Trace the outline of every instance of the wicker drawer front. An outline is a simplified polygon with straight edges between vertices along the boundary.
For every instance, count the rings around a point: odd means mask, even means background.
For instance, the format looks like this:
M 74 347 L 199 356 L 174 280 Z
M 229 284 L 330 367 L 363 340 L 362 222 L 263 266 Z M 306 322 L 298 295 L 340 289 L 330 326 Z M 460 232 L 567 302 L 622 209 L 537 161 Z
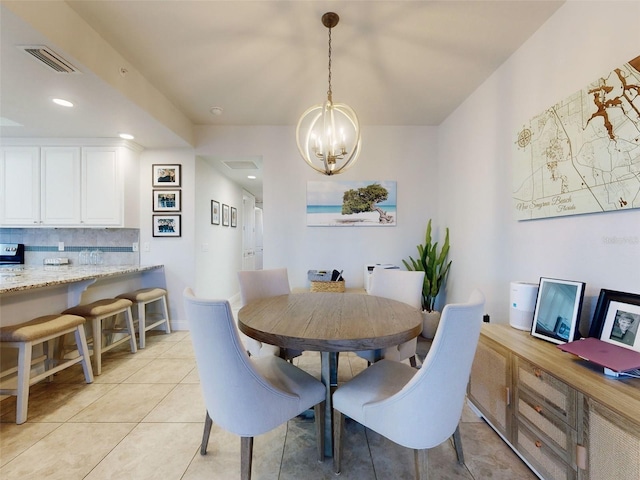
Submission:
M 576 438 L 576 431 L 570 426 L 560 419 L 554 414 L 548 411 L 547 407 L 542 404 L 522 391 L 519 391 L 516 406 L 516 414 L 519 424 L 525 423 L 534 432 L 567 463 L 575 464 L 573 455 Z
M 508 385 L 507 380 L 510 376 L 508 356 L 493 349 L 481 342 L 477 348 L 469 384 L 469 394 L 472 401 L 504 435 L 510 438 L 508 431 L 509 424 L 508 419 Z
M 534 397 L 539 397 L 541 402 L 546 406 L 548 413 L 552 412 L 570 426 L 576 428 L 576 394 L 575 390 L 556 378 L 532 364 L 520 358 L 516 358 L 516 371 L 518 388 L 523 390 Z
M 522 422 L 518 422 L 516 438 L 516 448 L 538 472 L 542 475 L 545 480 L 575 480 L 577 477 L 577 471 L 556 454 L 553 448 L 546 444 L 543 436 L 537 435 Z
M 634 424 L 595 402 L 588 400 L 584 403 L 586 411 L 585 420 L 586 440 L 588 444 L 588 480 L 640 480 L 640 425 Z

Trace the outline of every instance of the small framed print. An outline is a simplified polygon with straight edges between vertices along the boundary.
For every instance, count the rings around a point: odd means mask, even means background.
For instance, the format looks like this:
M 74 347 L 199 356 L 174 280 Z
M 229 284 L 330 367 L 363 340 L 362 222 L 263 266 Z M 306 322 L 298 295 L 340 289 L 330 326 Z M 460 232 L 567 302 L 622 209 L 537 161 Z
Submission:
M 153 182 L 153 187 L 165 187 L 169 188 L 174 187 L 179 187 L 181 183 L 181 164 L 152 164 Z
M 531 335 L 558 344 L 565 343 L 579 339 L 578 327 L 586 283 L 580 282 L 554 279 L 542 277 L 540 281 L 534 314 Z
M 231 217 L 230 221 L 231 223 L 231 227 L 237 227 L 237 210 L 235 207 L 231 207 Z
M 158 212 L 179 212 L 181 209 L 181 191 L 177 189 L 175 190 L 153 190 L 153 211 Z
M 220 225 L 220 205 L 219 201 L 211 200 L 211 224 L 216 225 Z
M 153 237 L 181 237 L 181 215 L 153 215 Z
M 228 205 L 224 204 L 222 206 L 222 225 L 225 226 L 229 226 L 230 218 L 230 208 Z
M 640 352 L 640 337 L 638 333 L 640 322 L 640 295 L 602 289 L 597 303 L 591 328 L 589 334 L 603 341 Z

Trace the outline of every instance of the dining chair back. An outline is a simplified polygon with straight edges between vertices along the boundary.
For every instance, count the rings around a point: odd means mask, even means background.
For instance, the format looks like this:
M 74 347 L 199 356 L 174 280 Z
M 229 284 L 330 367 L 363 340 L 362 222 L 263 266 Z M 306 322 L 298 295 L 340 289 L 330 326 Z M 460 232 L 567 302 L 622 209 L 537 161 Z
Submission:
M 264 270 L 242 271 L 238 271 L 238 277 L 240 289 L 241 305 L 244 306 L 251 301 L 274 296 L 285 295 L 290 293 L 290 286 L 288 278 L 288 272 L 286 268 L 278 268 Z M 281 355 L 280 348 L 276 346 L 263 343 L 245 335 L 240 332 L 243 344 L 251 356 L 272 355 Z
M 188 287 L 184 292 L 184 302 L 202 390 L 207 411 L 212 421 L 225 430 L 241 436 L 241 478 L 250 479 L 253 437 L 270 431 L 310 408 L 315 407 L 316 429 L 316 438 L 318 442 L 318 460 L 324 459 L 323 430 L 325 387 L 321 382 L 292 364 L 276 356 L 249 357 L 240 339 L 232 314 L 229 302 L 225 300 L 210 300 L 196 298 L 192 290 Z
M 419 310 L 421 309 L 421 297 L 425 273 L 421 271 L 404 271 L 396 269 L 387 269 L 375 267 L 371 275 L 369 293 L 371 295 L 387 298 L 405 303 Z M 372 350 L 355 352 L 371 364 L 380 358 L 384 358 L 396 361 L 401 361 L 409 359 L 412 366 L 416 366 L 415 358 L 417 343 L 417 337 L 399 345 L 378 351 Z
M 258 299 L 291 293 L 288 278 L 288 272 L 286 268 L 273 269 L 246 271 L 238 271 L 241 301 L 241 306 Z M 261 342 L 246 335 L 238 330 L 243 345 L 249 356 L 280 356 L 285 359 L 290 360 L 302 352 L 293 352 L 268 344 Z M 200 450 L 202 455 L 206 454 L 212 424 L 212 420 L 207 412 L 205 422 Z
M 377 362 L 337 389 L 333 396 L 336 436 L 334 443 L 334 471 L 340 472 L 341 442 L 345 415 L 398 444 L 415 450 L 418 478 L 427 478 L 427 449 L 435 447 L 453 435 L 459 422 L 464 404 L 467 385 L 479 337 L 485 300 L 480 290 L 474 290 L 467 303 L 446 305 L 443 310 L 441 320 L 431 347 L 420 369 L 416 370 L 403 363 L 385 360 Z

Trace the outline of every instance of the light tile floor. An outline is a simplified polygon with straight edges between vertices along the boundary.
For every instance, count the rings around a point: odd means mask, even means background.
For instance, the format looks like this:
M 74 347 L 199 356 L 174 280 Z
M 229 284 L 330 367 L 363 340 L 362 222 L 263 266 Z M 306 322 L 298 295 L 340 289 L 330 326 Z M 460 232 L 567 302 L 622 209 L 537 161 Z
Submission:
M 124 345 L 105 354 L 102 374 L 90 385 L 85 384 L 81 367 L 77 365 L 56 375 L 52 383 L 43 382 L 31 388 L 27 423 L 15 426 L 15 397 L 5 399 L 0 405 L 0 478 L 5 480 L 45 479 L 49 480 L 158 479 L 168 480 L 229 479 L 238 478 L 240 469 L 240 439 L 213 426 L 207 455 L 201 456 L 199 452 L 205 410 L 201 394 L 196 366 L 188 332 L 177 332 L 167 335 L 159 332 L 148 337 L 146 349 L 132 355 Z M 434 479 L 465 479 L 527 480 L 536 478 L 489 427 L 466 408 L 462 418 L 461 429 L 466 465 L 457 465 L 454 448 L 449 441 L 429 451 L 430 473 Z M 313 421 L 298 418 L 254 440 L 253 479 L 333 479 L 331 458 L 321 463 L 316 462 Z M 346 427 L 345 450 L 340 479 L 413 479 L 413 453 L 348 420 Z M 366 362 L 353 354 L 341 354 L 339 377 L 342 382 L 367 366 Z M 295 361 L 302 368 L 319 377 L 319 353 L 306 352 Z

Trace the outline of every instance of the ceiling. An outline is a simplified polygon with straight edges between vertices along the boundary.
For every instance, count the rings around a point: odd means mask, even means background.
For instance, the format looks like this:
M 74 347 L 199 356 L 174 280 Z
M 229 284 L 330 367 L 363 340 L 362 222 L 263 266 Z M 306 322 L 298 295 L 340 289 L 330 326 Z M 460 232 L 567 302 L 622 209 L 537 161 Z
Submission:
M 324 101 L 327 89 L 328 31 L 319 21 L 324 12 L 336 11 L 341 21 L 332 31 L 332 85 L 334 101 L 348 103 L 358 114 L 366 140 L 366 125 L 439 125 L 561 6 L 563 1 L 419 1 L 281 1 L 271 0 L 245 1 L 188 0 L 15 2 L 2 0 L 0 10 L 0 137 L 116 137 L 119 132 L 130 132 L 144 148 L 194 147 L 194 128 L 201 125 L 269 125 L 294 126 L 302 112 L 311 105 Z M 72 63 L 82 73 L 56 74 L 15 47 L 21 45 L 46 45 Z M 77 107 L 65 110 L 50 103 L 51 97 L 70 97 Z M 244 184 L 245 171 L 225 172 Z M 223 108 L 221 116 L 210 113 L 213 106 Z M 235 159 L 207 158 L 224 170 L 219 161 Z

